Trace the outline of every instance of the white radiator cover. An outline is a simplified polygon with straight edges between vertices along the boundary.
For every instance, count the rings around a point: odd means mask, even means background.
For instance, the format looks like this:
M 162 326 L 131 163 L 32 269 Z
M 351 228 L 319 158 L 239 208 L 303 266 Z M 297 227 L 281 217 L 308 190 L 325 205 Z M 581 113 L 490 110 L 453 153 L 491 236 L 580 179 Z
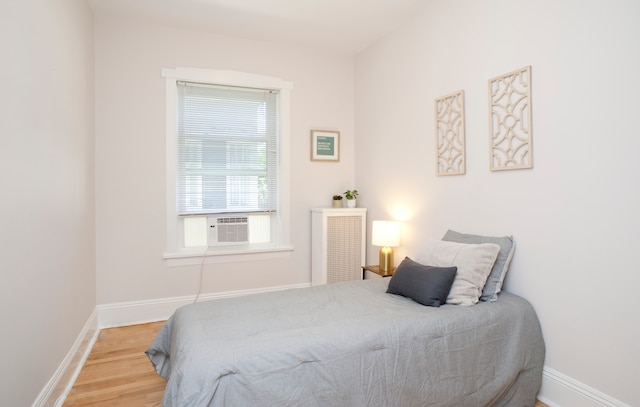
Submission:
M 343 281 L 362 280 L 362 270 L 366 257 L 366 208 L 313 208 L 312 216 L 312 285 L 316 285 Z

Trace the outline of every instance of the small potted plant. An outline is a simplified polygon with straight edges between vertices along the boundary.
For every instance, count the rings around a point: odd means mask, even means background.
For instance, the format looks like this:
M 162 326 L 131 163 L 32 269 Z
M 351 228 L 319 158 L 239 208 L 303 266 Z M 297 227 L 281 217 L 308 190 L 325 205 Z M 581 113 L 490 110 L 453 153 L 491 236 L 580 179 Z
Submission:
M 357 203 L 356 200 L 359 193 L 356 189 L 352 189 L 354 190 L 346 190 L 344 194 L 347 200 L 347 207 L 350 208 L 355 208 Z
M 332 201 L 332 207 L 335 208 L 341 208 L 342 206 L 342 201 L 343 197 L 340 195 L 334 195 Z

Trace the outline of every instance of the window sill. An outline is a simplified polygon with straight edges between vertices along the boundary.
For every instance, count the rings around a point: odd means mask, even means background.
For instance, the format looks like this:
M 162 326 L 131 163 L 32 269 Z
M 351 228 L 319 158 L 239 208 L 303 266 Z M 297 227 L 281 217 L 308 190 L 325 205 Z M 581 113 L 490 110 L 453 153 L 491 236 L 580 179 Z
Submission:
M 224 247 L 201 249 L 186 249 L 182 251 L 166 253 L 163 254 L 163 258 L 168 267 L 175 267 L 204 264 L 223 263 L 232 262 L 247 261 L 266 260 L 270 259 L 288 257 L 295 248 L 292 246 L 281 246 L 277 247 L 271 247 L 244 249 L 236 247 Z

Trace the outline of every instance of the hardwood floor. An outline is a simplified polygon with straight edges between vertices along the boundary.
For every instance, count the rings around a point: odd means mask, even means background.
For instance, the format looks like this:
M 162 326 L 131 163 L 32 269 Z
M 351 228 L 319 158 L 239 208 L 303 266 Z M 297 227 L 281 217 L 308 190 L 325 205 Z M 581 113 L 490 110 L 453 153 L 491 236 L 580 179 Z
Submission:
M 89 356 L 65 402 L 62 407 L 97 406 L 153 407 L 160 406 L 165 385 L 165 381 L 156 374 L 144 352 L 153 338 L 165 322 L 152 323 L 125 327 L 106 329 L 102 330 Z M 534 407 L 549 407 L 538 401 Z
M 165 381 L 156 374 L 150 362 L 144 353 L 152 339 L 165 322 L 154 323 L 102 330 L 89 356 L 63 406 L 67 407 L 86 406 L 160 406 L 165 385 Z

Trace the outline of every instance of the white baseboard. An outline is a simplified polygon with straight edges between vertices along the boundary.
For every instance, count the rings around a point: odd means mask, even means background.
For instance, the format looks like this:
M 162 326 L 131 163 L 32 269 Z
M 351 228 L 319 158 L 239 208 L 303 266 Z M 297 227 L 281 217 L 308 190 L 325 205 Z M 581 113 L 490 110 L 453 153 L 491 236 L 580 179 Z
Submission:
M 72 387 L 99 334 L 98 313 L 94 310 L 85 324 L 71 348 L 53 376 L 45 386 L 32 405 L 32 407 L 61 406 Z
M 190 304 L 196 301 L 196 295 L 176 297 L 158 299 L 98 305 L 97 308 L 100 324 L 100 328 L 105 328 L 123 326 L 165 320 L 169 318 L 178 307 Z M 217 299 L 228 298 L 261 293 L 296 288 L 309 287 L 310 283 L 252 289 L 222 292 L 218 293 L 203 294 L 197 297 L 198 302 Z
M 586 407 L 632 407 L 582 383 L 555 370 L 545 366 L 543 370 L 542 386 L 539 394 L 538 399 L 551 407 L 571 407 L 575 406 Z

